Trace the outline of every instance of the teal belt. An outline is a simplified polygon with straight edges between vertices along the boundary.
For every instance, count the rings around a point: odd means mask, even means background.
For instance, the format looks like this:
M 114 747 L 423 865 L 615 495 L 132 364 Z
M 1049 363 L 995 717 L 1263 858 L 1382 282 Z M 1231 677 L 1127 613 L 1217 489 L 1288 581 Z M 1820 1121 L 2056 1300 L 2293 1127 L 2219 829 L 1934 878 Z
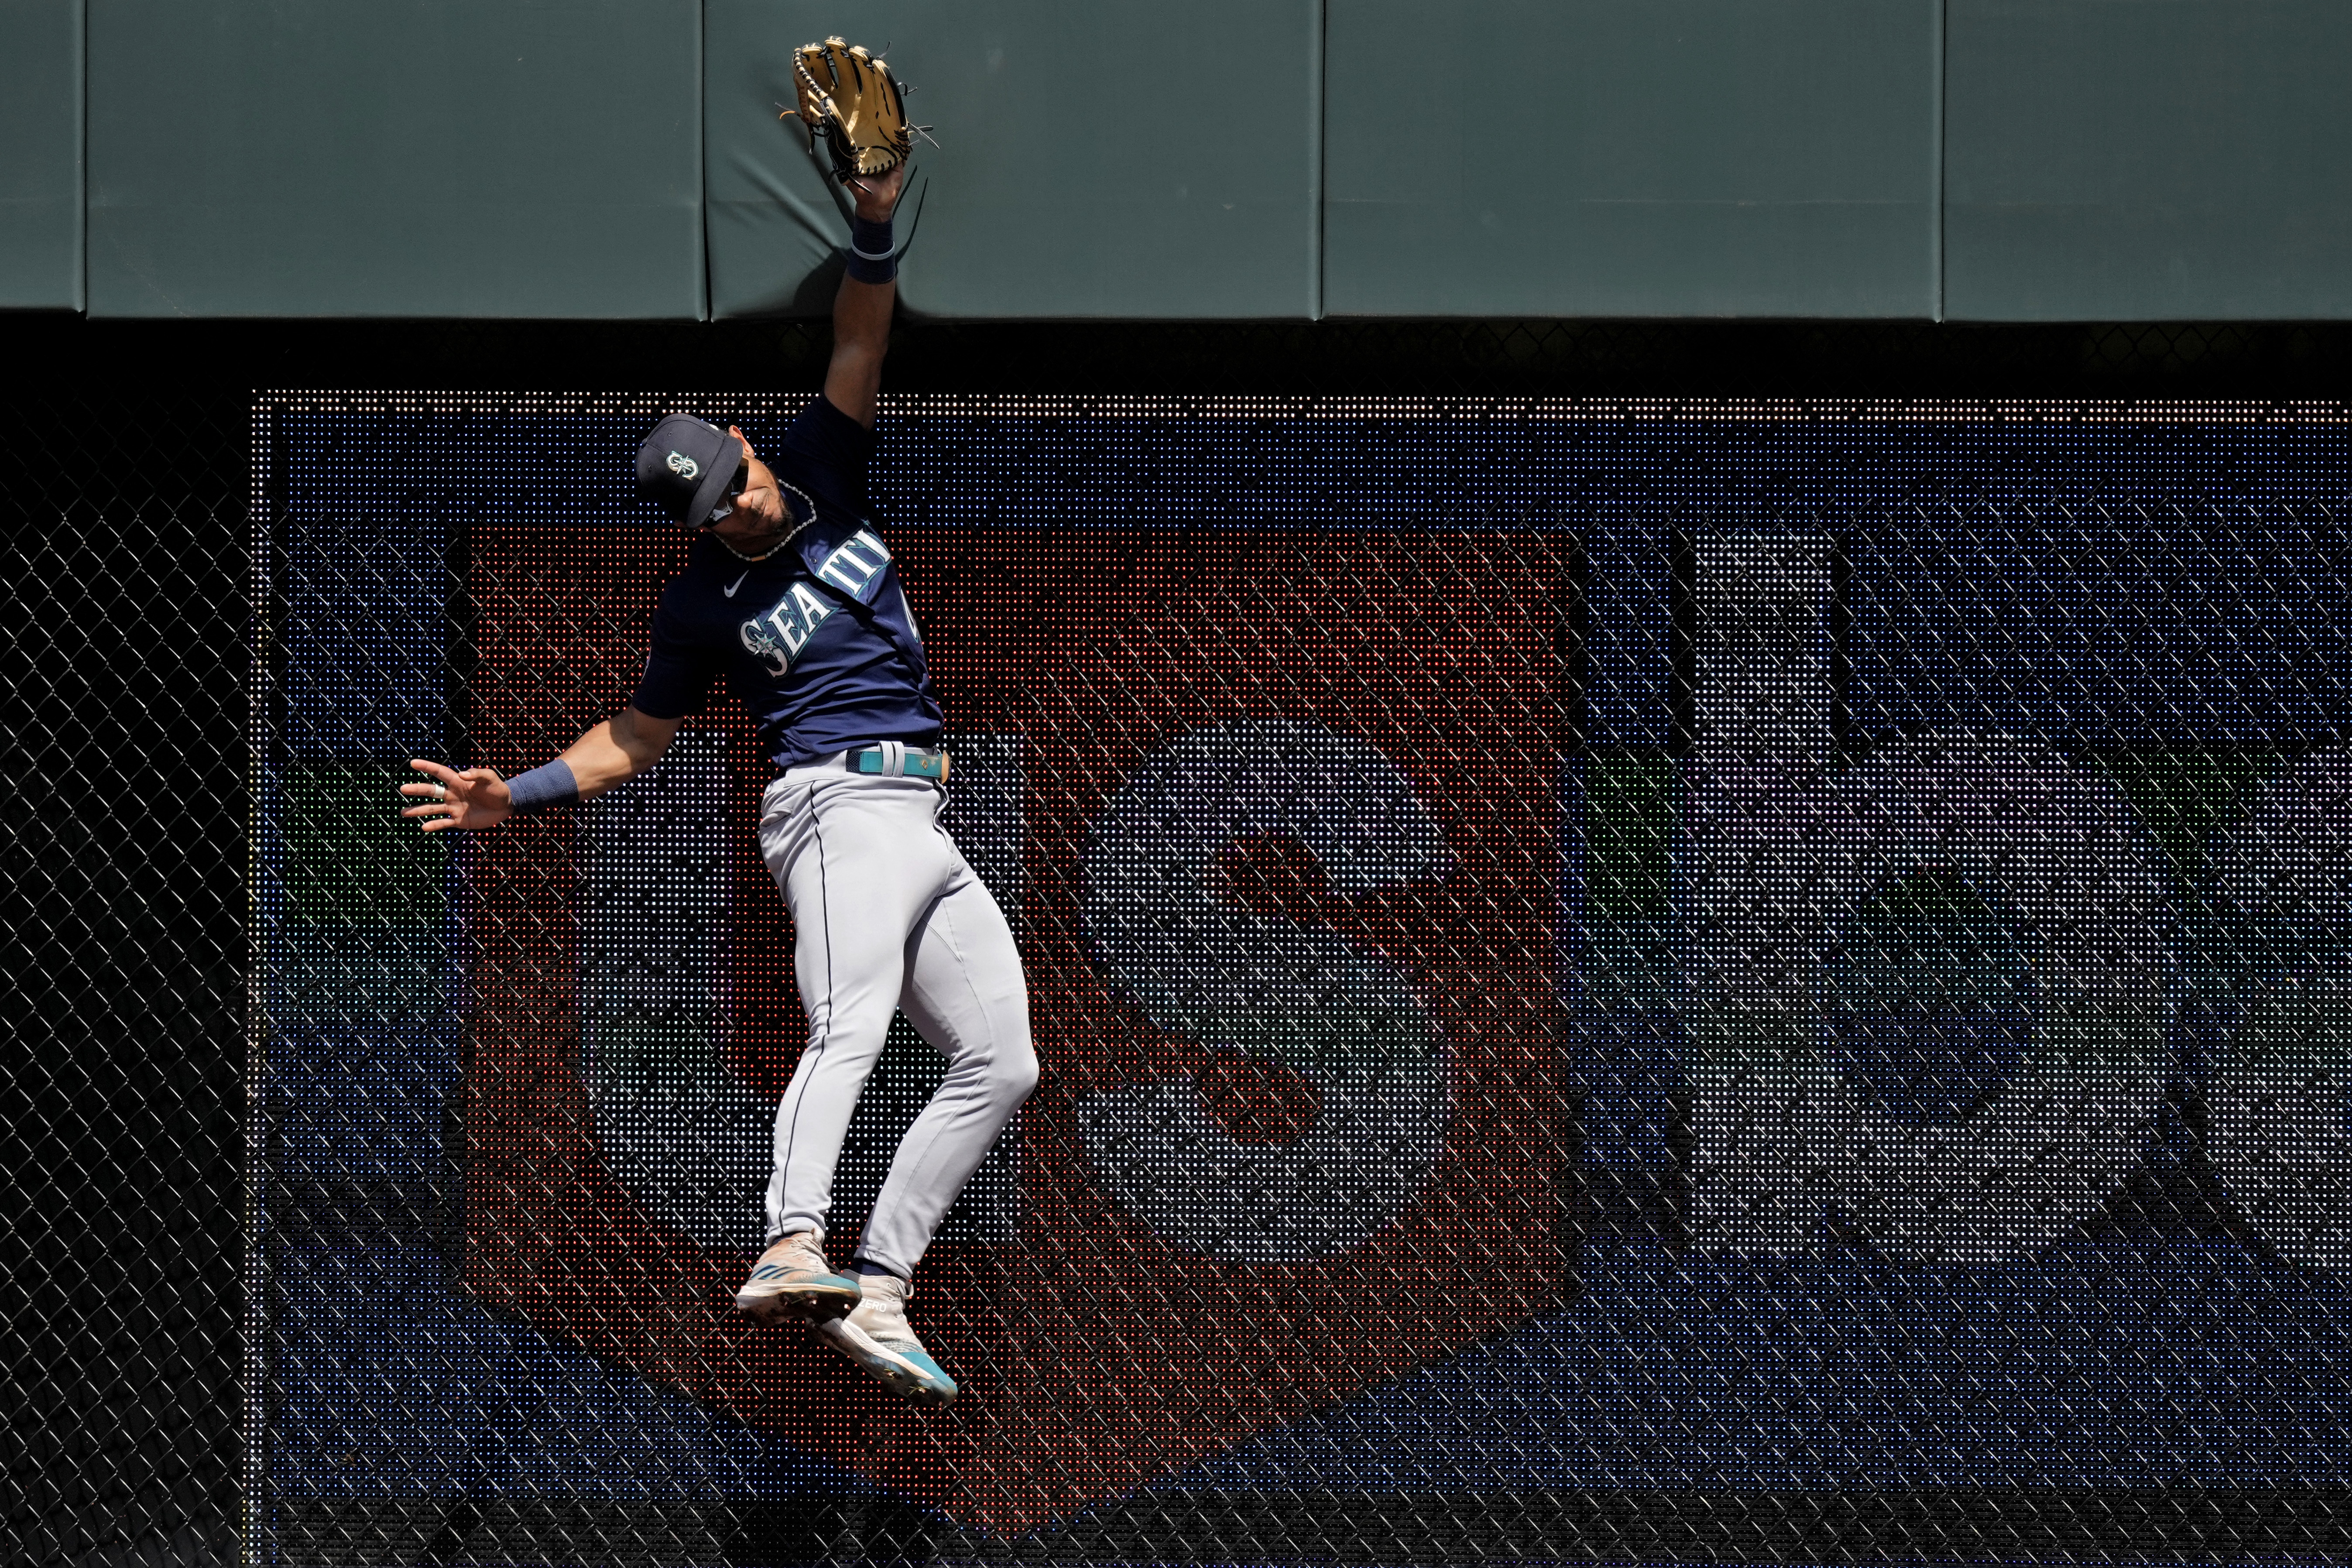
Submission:
M 950 757 L 943 750 L 903 747 L 903 773 L 898 776 L 943 781 L 949 776 Z M 845 763 L 849 771 L 866 775 L 890 776 L 889 753 L 885 748 L 877 746 L 848 752 Z

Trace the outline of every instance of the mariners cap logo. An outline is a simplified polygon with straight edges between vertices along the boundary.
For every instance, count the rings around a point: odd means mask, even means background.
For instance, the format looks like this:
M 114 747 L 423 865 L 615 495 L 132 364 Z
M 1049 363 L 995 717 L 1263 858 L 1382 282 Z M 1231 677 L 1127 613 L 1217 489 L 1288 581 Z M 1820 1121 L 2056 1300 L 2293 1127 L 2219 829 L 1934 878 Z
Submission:
M 635 468 L 639 495 L 657 504 L 672 520 L 696 528 L 701 525 L 705 513 L 719 500 L 724 482 L 737 464 L 741 448 L 726 432 L 691 416 L 675 414 L 665 416 L 637 447 Z

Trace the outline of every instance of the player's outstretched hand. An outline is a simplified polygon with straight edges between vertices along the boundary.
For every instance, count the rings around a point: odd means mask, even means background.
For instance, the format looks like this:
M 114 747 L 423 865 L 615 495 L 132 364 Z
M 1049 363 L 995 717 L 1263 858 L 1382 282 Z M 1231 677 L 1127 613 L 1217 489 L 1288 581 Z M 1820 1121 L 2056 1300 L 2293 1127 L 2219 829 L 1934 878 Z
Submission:
M 402 810 L 403 817 L 417 818 L 425 834 L 450 828 L 476 830 L 492 827 L 510 815 L 511 798 L 508 786 L 494 771 L 479 767 L 459 772 L 426 759 L 412 759 L 411 767 L 426 775 L 429 782 L 410 782 L 400 786 L 401 795 L 425 802 Z
M 857 216 L 869 221 L 878 222 L 889 219 L 900 196 L 908 164 L 903 161 L 885 174 L 855 176 L 845 183 L 853 198 Z

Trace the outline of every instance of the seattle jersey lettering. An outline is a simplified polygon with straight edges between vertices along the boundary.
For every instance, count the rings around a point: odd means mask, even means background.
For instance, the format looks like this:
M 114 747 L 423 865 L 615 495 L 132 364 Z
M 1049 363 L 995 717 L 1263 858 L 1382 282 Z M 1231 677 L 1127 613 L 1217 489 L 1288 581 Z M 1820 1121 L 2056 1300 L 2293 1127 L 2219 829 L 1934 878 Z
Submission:
M 738 635 L 746 650 L 768 661 L 771 674 L 786 674 L 820 626 L 832 616 L 837 605 L 803 580 L 794 582 L 786 595 L 764 613 L 742 623 Z M 863 603 L 870 604 L 890 556 L 880 540 L 870 530 L 861 530 L 829 553 L 814 570 L 816 577 Z

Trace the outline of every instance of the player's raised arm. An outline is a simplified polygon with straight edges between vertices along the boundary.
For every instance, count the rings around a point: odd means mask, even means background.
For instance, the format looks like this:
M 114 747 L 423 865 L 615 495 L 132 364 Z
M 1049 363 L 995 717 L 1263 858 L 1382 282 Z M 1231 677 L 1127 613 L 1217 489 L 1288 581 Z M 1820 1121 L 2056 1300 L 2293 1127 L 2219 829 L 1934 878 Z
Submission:
M 620 714 L 592 728 L 554 761 L 507 781 L 487 767 L 458 771 L 427 759 L 412 759 L 411 766 L 427 778 L 401 785 L 400 794 L 424 803 L 403 809 L 402 816 L 417 819 L 426 834 L 448 828 L 478 830 L 492 827 L 515 812 L 526 813 L 590 798 L 649 770 L 668 748 L 682 721 L 651 717 L 626 707 Z
M 838 37 L 802 47 L 795 55 L 796 104 L 782 112 L 808 133 L 812 153 L 824 146 L 833 175 L 849 194 L 855 206 L 846 275 L 835 296 L 835 342 L 823 393 L 834 407 L 870 429 L 875 422 L 880 374 L 894 306 L 898 246 L 891 227 L 916 135 L 924 132 L 907 120 L 902 87 L 885 61 Z
M 908 167 L 902 163 L 884 175 L 854 177 L 844 183 L 856 203 L 852 247 L 845 277 L 836 292 L 834 314 L 835 342 L 824 389 L 826 399 L 845 415 L 870 429 L 875 425 L 878 390 L 895 305 L 896 248 L 892 219 Z

